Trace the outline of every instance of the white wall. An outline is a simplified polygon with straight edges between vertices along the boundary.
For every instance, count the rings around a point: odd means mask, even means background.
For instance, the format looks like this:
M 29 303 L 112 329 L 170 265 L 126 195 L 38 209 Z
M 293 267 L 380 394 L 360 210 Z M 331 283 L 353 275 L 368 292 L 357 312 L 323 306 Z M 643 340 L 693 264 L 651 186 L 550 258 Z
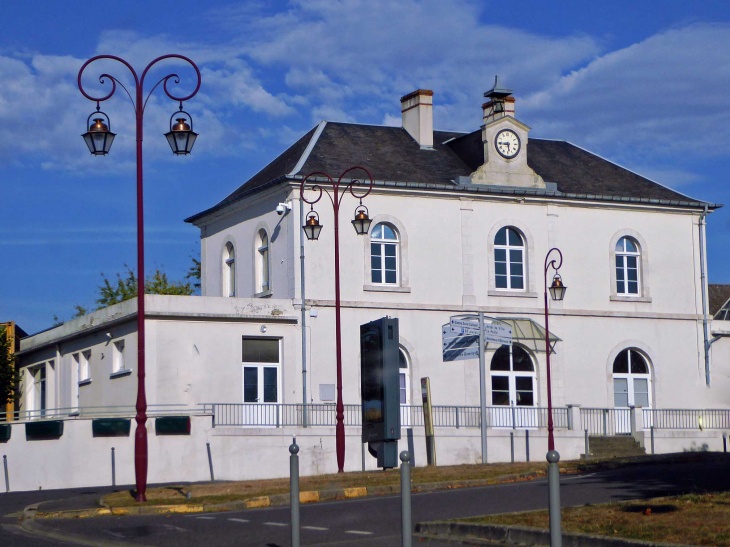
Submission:
M 210 444 L 216 480 L 244 480 L 287 477 L 289 472 L 289 445 L 294 435 L 300 447 L 300 475 L 336 473 L 334 428 L 212 428 L 210 416 L 192 417 L 191 435 L 159 436 L 155 434 L 153 417 L 147 421 L 149 452 L 148 483 L 205 481 L 210 479 L 206 443 Z M 117 485 L 134 485 L 134 420 L 128 437 L 93 437 L 91 419 L 70 419 L 65 421 L 64 434 L 58 440 L 26 441 L 23 423 L 14 424 L 10 441 L 0 444 L 0 454 L 7 456 L 11 491 L 111 485 L 111 447 L 115 448 Z M 480 436 L 477 428 L 436 428 L 436 452 L 438 465 L 477 463 L 480 459 Z M 721 431 L 656 433 L 655 449 L 658 453 L 705 450 L 722 451 Z M 562 460 L 577 459 L 584 450 L 583 434 L 579 431 L 556 430 L 556 445 Z M 488 457 L 489 462 L 510 461 L 510 430 L 489 430 Z M 359 428 L 347 427 L 345 471 L 359 471 L 362 467 L 362 448 Z M 530 431 L 530 461 L 543 461 L 547 448 L 545 432 Z M 426 464 L 425 445 L 423 427 L 414 429 L 415 460 L 418 467 Z M 525 461 L 525 431 L 516 431 L 515 436 L 515 460 Z M 375 459 L 365 452 L 366 470 L 376 469 Z M 404 429 L 398 451 L 408 449 Z M 646 444 L 649 452 L 648 434 Z

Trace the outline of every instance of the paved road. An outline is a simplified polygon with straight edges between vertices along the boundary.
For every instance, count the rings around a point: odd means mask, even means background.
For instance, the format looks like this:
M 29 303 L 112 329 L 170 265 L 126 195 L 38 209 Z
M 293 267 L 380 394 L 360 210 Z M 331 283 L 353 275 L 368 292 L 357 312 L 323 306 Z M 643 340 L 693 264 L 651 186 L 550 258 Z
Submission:
M 263 509 L 207 514 L 111 518 L 40 520 L 34 522 L 46 533 L 51 533 L 60 538 L 86 537 L 90 545 L 203 546 L 207 547 L 240 546 L 275 547 L 289 545 L 288 506 Z M 642 498 L 696 491 L 730 490 L 730 464 L 714 462 L 637 467 L 583 476 L 562 476 L 561 496 L 564 506 Z M 302 506 L 302 545 L 356 545 L 366 547 L 396 547 L 400 545 L 400 499 L 396 496 L 380 496 L 345 501 L 325 502 Z M 544 508 L 547 502 L 547 482 L 539 481 L 413 494 L 413 522 Z M 49 540 L 25 543 L 25 538 L 15 539 L 16 543 L 5 543 L 8 531 L 4 529 L 0 537 L 1 545 L 62 545 Z

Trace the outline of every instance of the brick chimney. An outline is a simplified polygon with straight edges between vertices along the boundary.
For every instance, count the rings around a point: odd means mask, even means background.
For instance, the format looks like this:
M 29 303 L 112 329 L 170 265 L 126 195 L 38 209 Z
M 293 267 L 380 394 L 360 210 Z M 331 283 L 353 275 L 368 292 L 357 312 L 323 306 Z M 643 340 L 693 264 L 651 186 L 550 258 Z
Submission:
M 429 90 L 419 89 L 400 98 L 402 114 L 402 127 L 414 138 L 421 148 L 429 149 L 433 148 L 433 120 L 432 103 L 433 91 Z
M 511 89 L 502 88 L 499 81 L 499 75 L 496 75 L 493 89 L 484 93 L 484 96 L 490 100 L 482 105 L 484 125 L 501 118 L 507 116 L 515 117 L 515 98 L 511 97 L 512 91 Z

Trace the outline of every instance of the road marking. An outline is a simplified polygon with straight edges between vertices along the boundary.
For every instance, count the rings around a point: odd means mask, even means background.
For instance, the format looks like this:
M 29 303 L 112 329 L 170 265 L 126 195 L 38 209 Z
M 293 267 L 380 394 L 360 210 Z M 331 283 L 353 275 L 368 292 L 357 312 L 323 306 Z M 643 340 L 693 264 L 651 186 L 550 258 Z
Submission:
M 262 524 L 270 526 L 287 527 L 288 525 L 287 523 L 271 522 L 265 522 Z
M 302 526 L 302 529 L 305 529 L 319 531 L 326 531 L 329 529 L 325 527 L 311 526 Z
M 359 535 L 373 535 L 373 533 L 372 532 L 364 531 L 351 530 L 349 531 L 345 531 L 345 533 Z
M 250 521 L 245 519 L 235 518 L 230 518 L 227 520 L 242 523 L 249 523 Z
M 215 520 L 216 517 L 208 516 L 199 516 L 196 518 L 200 519 L 211 520 Z

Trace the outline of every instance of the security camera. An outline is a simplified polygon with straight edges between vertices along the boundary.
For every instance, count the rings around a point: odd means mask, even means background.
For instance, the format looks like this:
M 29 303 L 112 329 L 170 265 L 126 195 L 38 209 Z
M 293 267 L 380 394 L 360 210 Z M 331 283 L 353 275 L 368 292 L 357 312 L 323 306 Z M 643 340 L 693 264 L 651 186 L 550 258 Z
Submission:
M 283 203 L 279 203 L 276 208 L 276 213 L 280 216 L 284 215 L 287 211 L 291 210 L 291 204 L 287 202 Z

